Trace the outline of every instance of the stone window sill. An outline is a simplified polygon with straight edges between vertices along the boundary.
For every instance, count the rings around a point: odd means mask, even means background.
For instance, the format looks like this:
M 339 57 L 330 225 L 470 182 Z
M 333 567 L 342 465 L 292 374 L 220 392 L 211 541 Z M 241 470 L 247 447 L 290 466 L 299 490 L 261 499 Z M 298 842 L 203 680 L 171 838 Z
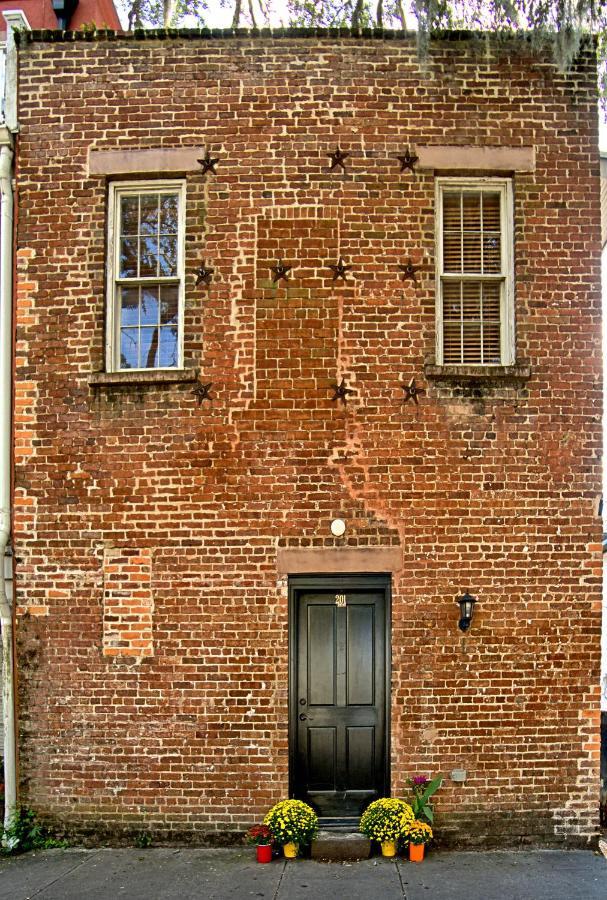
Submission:
M 89 376 L 88 382 L 91 387 L 121 386 L 135 385 L 139 386 L 148 385 L 161 385 L 196 381 L 198 377 L 198 369 L 193 367 L 178 370 L 172 369 L 163 369 L 144 371 L 134 371 L 100 372 L 94 373 Z
M 493 382 L 502 383 L 523 383 L 531 377 L 531 367 L 524 365 L 498 366 L 443 365 L 425 364 L 424 369 L 426 378 L 435 381 L 466 383 L 489 383 Z

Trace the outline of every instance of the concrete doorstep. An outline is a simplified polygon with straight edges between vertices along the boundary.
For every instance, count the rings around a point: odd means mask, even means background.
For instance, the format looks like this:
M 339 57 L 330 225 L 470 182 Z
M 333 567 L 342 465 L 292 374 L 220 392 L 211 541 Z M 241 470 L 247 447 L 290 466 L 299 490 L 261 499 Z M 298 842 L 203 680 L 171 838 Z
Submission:
M 342 832 L 338 830 L 319 831 L 319 832 L 311 847 L 311 856 L 312 860 L 329 861 L 353 861 L 370 858 L 371 853 L 371 841 L 359 832 Z
M 422 864 L 413 864 L 403 859 L 389 860 L 378 857 L 352 862 L 321 862 L 315 859 L 299 859 L 286 862 L 282 857 L 266 865 L 256 864 L 254 848 L 207 850 L 152 848 L 144 850 L 49 850 L 0 860 L 0 900 L 166 900 L 344 900 L 525 900 L 605 900 L 607 896 L 607 861 L 601 854 L 588 851 L 432 852 Z

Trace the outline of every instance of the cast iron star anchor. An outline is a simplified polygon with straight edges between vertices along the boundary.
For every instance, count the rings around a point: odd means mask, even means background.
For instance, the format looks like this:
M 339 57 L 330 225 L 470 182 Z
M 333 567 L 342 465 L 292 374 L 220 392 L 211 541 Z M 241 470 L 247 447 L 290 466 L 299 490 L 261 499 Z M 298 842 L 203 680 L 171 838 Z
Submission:
M 197 278 L 196 279 L 195 285 L 197 288 L 200 284 L 204 284 L 205 286 L 209 286 L 211 281 L 214 270 L 212 267 L 208 267 L 203 263 L 196 271 Z
M 413 376 L 407 385 L 402 383 L 399 385 L 405 393 L 402 403 L 406 403 L 410 400 L 413 400 L 416 405 L 419 405 L 418 396 L 425 392 L 416 386 L 415 379 Z
M 403 273 L 403 280 L 411 280 L 417 285 L 417 279 L 416 274 L 421 268 L 421 266 L 414 266 L 410 258 L 406 265 L 399 265 L 399 267 Z
M 333 272 L 333 281 L 334 281 L 340 278 L 345 281 L 347 280 L 346 276 L 348 271 L 352 269 L 352 265 L 345 265 L 342 257 L 339 257 L 338 263 L 336 264 L 329 265 L 329 267 Z
M 286 282 L 288 279 L 288 274 L 291 270 L 293 266 L 286 266 L 280 258 L 276 265 L 272 267 L 272 272 L 274 273 L 273 282 L 275 284 L 283 278 Z
M 202 166 L 201 174 L 204 175 L 210 172 L 213 174 L 217 174 L 215 169 L 215 165 L 219 162 L 219 158 L 211 158 L 211 157 L 208 151 L 206 151 L 204 158 L 196 160 Z
M 212 386 L 212 382 L 207 383 L 203 383 L 199 382 L 193 389 L 192 392 L 197 398 L 199 407 L 202 404 L 203 400 L 207 400 L 211 401 L 213 399 L 210 394 L 210 390 Z
M 408 148 L 403 155 L 399 155 L 396 157 L 401 163 L 401 167 L 400 171 L 403 172 L 408 169 L 412 172 L 414 172 L 414 165 L 418 162 L 419 158 L 417 155 L 411 154 Z
M 341 150 L 338 146 L 334 152 L 327 154 L 332 161 L 330 168 L 330 170 L 340 167 L 345 173 L 346 169 L 345 164 L 345 160 L 350 154 Z
M 334 391 L 334 395 L 332 398 L 332 402 L 340 399 L 345 406 L 347 400 L 347 396 L 356 392 L 352 389 L 350 389 L 345 386 L 345 381 L 342 377 L 341 383 L 339 385 L 336 383 L 332 384 L 331 387 Z

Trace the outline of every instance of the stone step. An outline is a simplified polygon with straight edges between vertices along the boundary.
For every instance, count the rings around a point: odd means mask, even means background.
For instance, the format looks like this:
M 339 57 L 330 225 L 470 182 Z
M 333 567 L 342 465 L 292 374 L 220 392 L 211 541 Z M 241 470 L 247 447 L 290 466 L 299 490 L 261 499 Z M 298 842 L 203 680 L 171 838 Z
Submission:
M 371 850 L 371 841 L 359 832 L 332 830 L 323 830 L 318 833 L 317 837 L 312 844 L 311 855 L 313 859 L 328 861 L 349 861 L 369 858 Z

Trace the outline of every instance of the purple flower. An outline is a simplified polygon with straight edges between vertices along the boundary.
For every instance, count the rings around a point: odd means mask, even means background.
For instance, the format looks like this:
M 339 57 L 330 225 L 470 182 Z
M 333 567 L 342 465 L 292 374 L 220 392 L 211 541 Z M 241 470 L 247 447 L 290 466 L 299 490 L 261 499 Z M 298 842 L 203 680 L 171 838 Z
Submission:
M 428 783 L 428 780 L 426 776 L 415 776 L 412 778 L 412 782 L 414 786 L 422 786 Z

